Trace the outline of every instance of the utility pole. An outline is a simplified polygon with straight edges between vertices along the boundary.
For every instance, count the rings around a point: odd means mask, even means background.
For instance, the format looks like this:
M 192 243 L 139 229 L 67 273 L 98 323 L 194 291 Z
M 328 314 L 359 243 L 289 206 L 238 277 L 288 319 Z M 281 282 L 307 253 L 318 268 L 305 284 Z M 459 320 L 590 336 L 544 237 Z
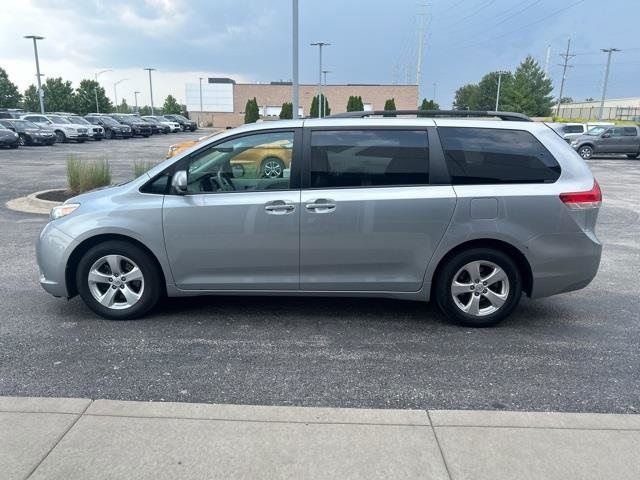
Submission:
M 143 69 L 148 71 L 149 79 L 150 94 L 151 114 L 152 116 L 155 115 L 154 110 L 153 92 L 152 85 L 152 77 L 151 72 L 157 70 L 154 68 L 145 68 Z
M 298 26 L 299 17 L 298 10 L 298 0 L 292 0 L 292 111 L 292 118 L 295 119 L 299 118 L 299 86 L 298 65 L 299 49 Z
M 551 50 L 551 45 L 550 43 L 547 47 L 546 54 L 544 70 L 545 77 L 547 77 L 548 79 L 549 66 Z
M 564 90 L 564 86 L 566 78 L 566 73 L 568 68 L 572 68 L 568 63 L 571 58 L 575 57 L 575 55 L 570 53 L 571 38 L 568 39 L 566 53 L 559 55 L 564 58 L 564 63 L 560 66 L 563 66 L 563 73 L 561 83 L 560 91 L 556 108 L 556 116 L 559 116 L 559 114 L 562 97 Z
M 200 112 L 202 115 L 203 109 L 202 88 L 202 83 L 203 77 L 199 77 L 199 92 L 200 108 Z
M 111 72 L 112 70 L 108 69 L 104 70 L 94 73 L 96 85 L 94 89 L 96 106 L 96 113 L 100 113 L 99 110 L 99 106 L 97 89 L 99 85 L 98 84 L 98 79 L 99 75 L 100 75 L 107 72 Z
M 604 105 L 608 83 L 608 78 L 609 76 L 612 53 L 621 51 L 620 49 L 614 48 L 607 49 L 601 49 L 602 52 L 607 53 L 607 60 L 604 77 L 602 93 L 600 105 L 599 119 L 601 120 L 603 118 L 604 110 Z
M 137 113 L 139 113 L 138 103 L 138 99 L 137 95 L 142 92 L 136 91 L 134 91 L 134 95 L 135 111 Z
M 115 108 L 117 113 L 119 110 L 119 108 L 117 96 L 117 85 L 127 80 L 129 80 L 125 78 L 117 81 L 113 83 L 114 93 Z
M 499 103 L 501 87 L 501 76 L 506 74 L 509 72 L 503 71 L 498 71 L 498 76 L 497 91 L 496 98 L 495 111 L 499 111 Z
M 433 87 L 433 102 L 436 103 L 438 102 L 436 101 L 437 95 L 437 83 L 434 82 L 432 85 Z
M 418 18 L 418 41 L 416 71 L 416 84 L 418 87 L 418 98 L 420 98 L 420 90 L 422 70 L 423 53 L 423 49 L 425 41 L 426 25 L 426 19 L 427 15 L 426 11 L 427 5 L 425 4 L 420 5 L 421 11 L 417 14 Z
M 319 46 L 319 69 L 318 92 L 318 117 L 321 118 L 323 117 L 323 109 L 324 105 L 322 93 L 322 50 L 324 46 L 330 46 L 330 43 L 322 42 L 317 42 L 309 44 L 312 46 Z
M 27 35 L 29 36 L 24 36 L 24 38 L 33 40 L 36 69 L 37 74 L 38 92 L 41 114 L 45 113 L 44 101 L 43 97 L 44 97 L 41 84 L 41 75 L 39 67 L 39 62 L 37 46 L 37 40 L 43 40 L 45 37 L 34 35 Z

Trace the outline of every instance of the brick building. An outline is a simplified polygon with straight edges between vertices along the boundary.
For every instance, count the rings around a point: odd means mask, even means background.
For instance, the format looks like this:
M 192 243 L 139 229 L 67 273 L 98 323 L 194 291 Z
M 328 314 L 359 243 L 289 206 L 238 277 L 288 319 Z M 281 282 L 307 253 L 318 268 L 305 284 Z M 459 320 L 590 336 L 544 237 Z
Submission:
M 230 79 L 211 78 L 202 83 L 202 110 L 200 106 L 200 84 L 186 84 L 187 108 L 190 118 L 204 125 L 209 123 L 218 128 L 234 127 L 243 123 L 246 101 L 255 97 L 260 108 L 261 117 L 265 120 L 278 120 L 282 104 L 291 101 L 292 88 L 290 82 L 273 82 L 269 84 L 239 84 Z M 366 110 L 382 110 L 387 99 L 394 98 L 397 109 L 415 109 L 418 104 L 418 85 L 349 84 L 344 85 L 326 85 L 324 91 L 332 113 L 345 112 L 349 96 L 354 95 L 361 96 Z M 303 84 L 299 86 L 300 116 L 308 116 L 313 98 L 317 93 L 317 84 Z

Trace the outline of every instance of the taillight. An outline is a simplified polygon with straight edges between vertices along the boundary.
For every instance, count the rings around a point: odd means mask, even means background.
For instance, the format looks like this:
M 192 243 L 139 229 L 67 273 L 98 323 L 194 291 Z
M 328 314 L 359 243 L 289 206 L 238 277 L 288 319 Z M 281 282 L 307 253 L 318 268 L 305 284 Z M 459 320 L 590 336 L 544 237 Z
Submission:
M 585 209 L 598 208 L 601 206 L 602 198 L 602 193 L 598 183 L 594 178 L 594 183 L 591 190 L 579 192 L 561 193 L 560 196 L 561 201 L 570 209 L 580 210 Z

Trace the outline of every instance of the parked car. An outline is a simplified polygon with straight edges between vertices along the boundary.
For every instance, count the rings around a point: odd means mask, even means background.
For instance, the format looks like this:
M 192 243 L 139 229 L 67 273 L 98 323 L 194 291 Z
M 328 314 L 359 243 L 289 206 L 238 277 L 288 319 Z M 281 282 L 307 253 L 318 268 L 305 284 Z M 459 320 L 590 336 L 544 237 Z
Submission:
M 154 134 L 167 134 L 171 132 L 171 128 L 167 125 L 162 124 L 154 118 L 146 117 L 140 117 L 142 121 L 148 123 L 151 127 Z
M 151 126 L 136 115 L 130 114 L 109 114 L 109 116 L 118 122 L 122 124 L 128 125 L 131 129 L 132 136 L 141 136 L 146 138 L 152 135 L 153 133 Z
M 179 123 L 171 121 L 167 119 L 162 116 L 143 116 L 142 118 L 148 119 L 151 118 L 155 119 L 161 123 L 165 125 L 170 127 L 170 132 L 173 133 L 181 131 L 182 129 Z
M 89 114 L 84 117 L 91 124 L 100 126 L 105 130 L 105 139 L 122 138 L 131 138 L 132 134 L 132 131 L 130 126 L 122 124 L 111 117 L 103 114 Z
M 188 119 L 182 115 L 174 114 L 168 114 L 163 116 L 168 120 L 178 123 L 181 127 L 184 132 L 188 130 L 193 131 L 197 130 L 197 123 Z
M 442 111 L 434 118 L 383 117 L 380 112 L 355 112 L 319 119 L 254 123 L 221 133 L 163 162 L 132 182 L 76 196 L 52 210 L 50 223 L 41 232 L 36 249 L 43 289 L 58 297 L 80 296 L 93 311 L 109 319 L 131 319 L 149 313 L 162 295 L 179 296 L 210 294 L 363 296 L 425 301 L 433 298 L 452 321 L 471 326 L 491 326 L 510 315 L 524 293 L 534 299 L 584 288 L 597 274 L 602 248 L 594 233 L 602 194 L 586 163 L 548 126 L 514 113 Z M 291 169 L 281 177 L 268 177 L 232 168 L 234 159 L 250 150 L 280 143 L 292 146 Z M 499 116 L 503 121 L 455 117 L 462 115 Z
M 0 146 L 3 146 L 14 149 L 19 147 L 20 143 L 19 142 L 19 135 L 13 131 L 5 128 L 0 128 Z
M 618 126 L 614 127 L 600 126 L 594 127 L 589 130 L 586 135 L 580 136 L 576 138 L 571 142 L 571 146 L 576 150 L 583 159 L 589 159 L 595 154 L 625 154 L 629 158 L 634 159 L 640 157 L 640 127 L 630 125 L 628 126 Z
M 26 114 L 24 113 L 27 113 L 20 109 L 10 108 L 3 108 L 5 109 L 0 109 L 0 119 L 16 119 L 20 118 L 20 116 Z
M 45 114 L 27 114 L 20 117 L 22 118 L 46 128 L 53 130 L 56 136 L 56 142 L 63 143 L 69 140 L 73 140 L 79 143 L 82 143 L 88 139 L 88 129 L 86 125 L 82 125 L 74 124 L 59 115 Z
M 73 123 L 81 125 L 85 125 L 88 130 L 90 138 L 96 141 L 99 141 L 105 138 L 105 132 L 104 128 L 98 125 L 94 125 L 84 118 L 78 115 L 68 115 L 63 117 Z
M 613 126 L 614 124 L 610 122 L 591 122 L 587 123 L 547 123 L 556 131 L 569 143 L 576 138 L 587 133 L 592 128 L 596 126 Z
M 0 119 L 0 126 L 16 132 L 19 136 L 19 143 L 21 146 L 28 145 L 53 145 L 56 141 L 56 137 L 53 130 L 39 126 L 26 120 L 11 118 L 13 119 Z
M 194 140 L 188 140 L 175 144 L 171 145 L 167 151 L 166 158 L 170 158 L 187 149 L 190 148 L 198 143 L 213 137 L 221 133 L 221 131 L 218 131 Z

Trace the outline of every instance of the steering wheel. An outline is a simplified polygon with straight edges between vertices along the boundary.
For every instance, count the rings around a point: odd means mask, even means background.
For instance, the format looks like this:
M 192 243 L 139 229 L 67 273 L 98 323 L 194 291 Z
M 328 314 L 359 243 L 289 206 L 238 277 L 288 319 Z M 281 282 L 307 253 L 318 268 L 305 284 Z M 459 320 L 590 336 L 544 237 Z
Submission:
M 220 190 L 227 191 L 234 191 L 236 190 L 235 186 L 228 175 L 221 169 L 219 169 L 216 177 L 216 181 L 220 187 Z

